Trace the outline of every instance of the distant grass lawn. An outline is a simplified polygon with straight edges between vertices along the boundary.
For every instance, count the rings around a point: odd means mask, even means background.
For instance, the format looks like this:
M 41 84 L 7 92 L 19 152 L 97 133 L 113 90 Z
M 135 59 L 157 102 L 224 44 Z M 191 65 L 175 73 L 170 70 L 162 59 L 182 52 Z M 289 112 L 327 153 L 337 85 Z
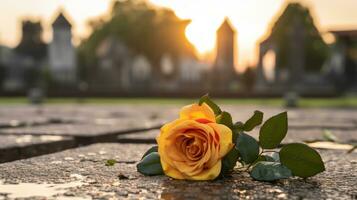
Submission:
M 167 104 L 188 104 L 198 100 L 197 99 L 165 98 L 87 98 L 83 99 L 73 98 L 49 98 L 44 102 L 47 104 L 71 104 L 75 103 L 96 104 Z M 299 102 L 300 107 L 343 107 L 350 108 L 352 107 L 357 108 L 357 96 L 352 96 L 350 97 L 328 98 L 302 98 Z M 279 98 L 265 98 L 260 99 L 256 98 L 229 99 L 221 99 L 217 98 L 219 99 L 215 99 L 217 103 L 222 104 L 245 105 L 255 105 L 276 106 L 280 106 L 284 105 L 283 99 Z M 0 97 L 0 105 L 3 106 L 5 105 L 28 104 L 27 98 L 23 97 Z

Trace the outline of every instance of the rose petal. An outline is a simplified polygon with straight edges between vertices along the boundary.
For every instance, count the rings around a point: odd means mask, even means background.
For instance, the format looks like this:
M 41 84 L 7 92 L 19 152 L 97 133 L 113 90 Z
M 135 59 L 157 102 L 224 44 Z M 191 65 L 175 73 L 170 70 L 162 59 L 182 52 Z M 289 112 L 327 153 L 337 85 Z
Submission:
M 186 120 L 180 119 L 178 119 L 173 121 L 169 123 L 168 123 L 161 127 L 161 132 L 159 136 L 163 134 L 164 133 L 168 132 L 171 128 L 172 127 L 173 127 L 182 122 Z
M 160 159 L 163 170 L 165 174 L 166 175 L 175 179 L 185 179 L 184 175 L 174 168 L 169 165 L 161 156 L 160 158 L 162 159 Z
M 221 158 L 220 154 L 219 150 L 220 152 L 219 146 L 217 146 L 211 145 L 210 147 L 210 151 L 211 151 L 209 159 L 207 163 L 206 162 L 206 167 L 209 168 L 210 168 L 216 164 L 220 159 Z
M 171 140 L 167 138 L 170 136 L 170 135 L 176 133 L 172 131 L 172 128 L 176 126 L 181 123 L 184 123 L 185 121 L 186 120 L 182 120 L 178 119 L 180 120 L 175 120 L 163 126 L 159 135 L 156 139 L 157 142 L 159 147 L 159 151 L 162 150 L 162 153 L 159 155 L 163 155 L 163 157 L 165 157 L 169 156 L 175 160 L 185 161 L 184 160 L 184 156 L 181 155 L 180 152 L 178 152 L 176 148 L 173 147 L 174 144 L 175 146 L 175 140 Z M 167 155 L 166 156 L 166 152 L 171 152 Z M 172 149 L 167 149 L 170 148 Z
M 203 171 L 199 174 L 191 177 L 188 177 L 188 179 L 193 180 L 213 180 L 218 177 L 219 173 L 220 175 L 221 167 L 221 161 L 219 161 L 211 168 Z
M 219 154 L 221 158 L 225 156 L 232 148 L 234 146 L 232 142 L 232 131 L 227 126 L 220 124 L 211 123 L 207 125 L 211 126 L 219 135 L 220 137 L 220 149 Z
M 195 163 L 193 162 L 179 162 L 173 161 L 174 166 L 179 172 L 183 174 L 183 176 L 188 177 L 196 175 L 200 173 L 203 169 L 203 168 L 193 164 Z
M 183 107 L 180 112 L 180 119 L 192 120 L 201 119 L 206 119 L 212 122 L 216 122 L 215 117 L 215 115 L 212 109 L 205 103 L 204 102 L 201 106 L 197 104 L 194 104 Z

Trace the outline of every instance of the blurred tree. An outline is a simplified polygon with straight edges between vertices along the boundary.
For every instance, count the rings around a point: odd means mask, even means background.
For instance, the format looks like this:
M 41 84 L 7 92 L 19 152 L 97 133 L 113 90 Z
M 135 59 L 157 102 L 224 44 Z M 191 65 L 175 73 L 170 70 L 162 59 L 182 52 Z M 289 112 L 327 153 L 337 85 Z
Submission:
M 153 66 L 159 66 L 160 57 L 167 53 L 176 58 L 181 55 L 186 55 L 195 56 L 195 51 L 193 46 L 187 39 L 185 35 L 185 29 L 190 20 L 182 20 L 177 17 L 173 11 L 167 9 L 154 7 L 141 0 L 126 0 L 124 1 L 117 1 L 112 5 L 110 20 L 99 19 L 90 23 L 93 30 L 92 34 L 82 42 L 79 48 L 79 63 L 81 66 L 80 72 L 86 74 L 85 70 L 82 65 L 91 65 L 97 63 L 95 52 L 97 48 L 103 40 L 109 37 L 116 37 L 126 44 L 134 53 L 141 54 L 147 57 Z
M 302 22 L 304 29 L 305 34 L 304 37 L 304 42 L 305 66 L 305 70 L 309 72 L 315 72 L 320 71 L 324 62 L 328 55 L 328 46 L 323 40 L 318 30 L 315 25 L 312 17 L 308 8 L 305 7 L 298 3 L 290 3 L 286 8 L 282 14 L 278 19 L 273 26 L 271 33 L 271 39 L 277 44 L 279 51 L 279 55 L 277 58 L 277 67 L 284 67 L 288 66 L 289 52 L 290 44 L 289 40 L 291 39 L 290 35 L 292 30 L 294 30 L 294 21 L 298 18 Z

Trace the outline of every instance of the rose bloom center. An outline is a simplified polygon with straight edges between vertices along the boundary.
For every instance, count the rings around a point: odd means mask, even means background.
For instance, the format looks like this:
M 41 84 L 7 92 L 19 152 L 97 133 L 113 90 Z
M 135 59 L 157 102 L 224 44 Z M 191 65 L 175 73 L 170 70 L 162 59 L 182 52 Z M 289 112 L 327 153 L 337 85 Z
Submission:
M 202 130 L 194 129 L 192 130 L 188 130 L 182 133 L 177 137 L 176 148 L 183 154 L 184 154 L 187 159 L 191 161 L 196 161 L 200 160 L 207 150 L 207 139 L 204 132 Z

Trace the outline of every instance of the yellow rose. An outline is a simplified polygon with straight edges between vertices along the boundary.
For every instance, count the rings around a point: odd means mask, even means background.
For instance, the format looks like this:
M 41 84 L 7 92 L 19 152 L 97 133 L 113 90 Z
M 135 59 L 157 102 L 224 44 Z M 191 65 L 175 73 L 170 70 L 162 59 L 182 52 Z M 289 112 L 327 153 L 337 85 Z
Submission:
M 176 179 L 201 180 L 213 180 L 220 174 L 221 168 L 221 159 L 230 151 L 233 146 L 232 139 L 232 131 L 226 126 L 221 124 L 217 124 L 213 110 L 206 104 L 199 105 L 197 104 L 187 106 L 183 107 L 180 113 L 180 118 L 163 126 L 160 134 L 157 138 L 158 148 L 161 163 L 163 170 L 166 175 Z

